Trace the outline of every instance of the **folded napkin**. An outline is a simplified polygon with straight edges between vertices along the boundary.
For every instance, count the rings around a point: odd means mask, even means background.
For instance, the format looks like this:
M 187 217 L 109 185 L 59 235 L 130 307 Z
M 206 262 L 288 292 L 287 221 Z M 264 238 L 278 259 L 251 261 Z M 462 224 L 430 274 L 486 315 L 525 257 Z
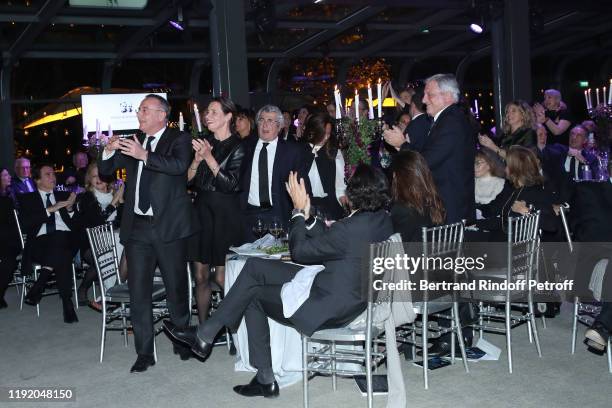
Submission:
M 281 298 L 283 306 L 283 313 L 285 318 L 290 318 L 307 299 L 309 296 L 312 285 L 315 278 L 318 273 L 324 270 L 324 265 L 311 265 L 303 268 L 299 271 L 297 273 L 291 281 L 283 284 L 281 291 Z
M 274 246 L 276 240 L 271 234 L 267 234 L 259 239 L 251 243 L 246 243 L 238 247 L 230 247 L 230 250 L 240 255 L 252 256 L 262 255 L 266 255 L 264 249 Z

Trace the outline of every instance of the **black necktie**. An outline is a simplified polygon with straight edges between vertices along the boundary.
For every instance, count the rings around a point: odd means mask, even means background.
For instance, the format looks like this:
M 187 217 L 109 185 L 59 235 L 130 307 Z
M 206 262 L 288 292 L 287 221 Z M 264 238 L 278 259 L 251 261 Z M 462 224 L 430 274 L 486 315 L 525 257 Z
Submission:
M 147 212 L 151 206 L 150 197 L 150 182 L 151 172 L 143 166 L 142 171 L 140 176 L 139 187 L 139 202 L 138 207 L 143 214 Z M 155 136 L 148 136 L 145 143 L 147 152 L 152 152 L 151 145 Z
M 267 145 L 270 143 L 264 142 L 261 150 L 259 156 L 258 166 L 259 176 L 259 191 L 260 207 L 271 207 L 268 184 L 269 184 L 268 177 L 268 168 Z
M 576 176 L 576 172 L 575 170 L 576 164 L 576 158 L 573 156 L 571 156 L 569 166 L 569 170 L 570 176 L 573 180 Z
M 46 224 L 45 222 L 47 233 L 48 234 L 50 234 L 56 231 L 55 214 L 56 213 L 51 213 L 47 219 Z M 52 206 L 53 205 L 50 198 L 51 194 L 52 193 L 46 193 L 46 206 L 47 208 Z

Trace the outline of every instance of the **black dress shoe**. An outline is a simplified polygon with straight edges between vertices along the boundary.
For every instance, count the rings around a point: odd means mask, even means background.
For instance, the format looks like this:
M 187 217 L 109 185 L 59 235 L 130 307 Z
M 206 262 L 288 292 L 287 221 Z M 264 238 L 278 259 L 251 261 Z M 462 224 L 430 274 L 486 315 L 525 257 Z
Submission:
M 42 296 L 36 293 L 31 293 L 30 291 L 24 298 L 24 303 L 31 306 L 36 306 L 41 300 Z
M 173 352 L 175 355 L 179 355 L 180 359 L 184 361 L 188 360 L 191 358 L 192 354 L 190 348 L 185 346 L 181 344 L 174 343 L 173 346 Z
M 260 384 L 255 376 L 249 384 L 235 386 L 233 389 L 235 392 L 243 396 L 249 397 L 258 396 L 262 396 L 266 398 L 275 398 L 279 396 L 279 387 L 276 381 L 270 384 Z
M 130 370 L 131 373 L 138 372 L 142 372 L 146 371 L 149 367 L 155 365 L 155 361 L 153 356 L 145 355 L 138 355 L 136 362 L 133 365 Z
M 599 321 L 595 321 L 592 327 L 585 332 L 586 342 L 588 346 L 598 351 L 603 352 L 607 346 L 607 342 L 609 337 L 609 331 Z
M 191 351 L 203 360 L 207 359 L 211 352 L 213 345 L 212 343 L 208 343 L 198 337 L 197 332 L 197 326 L 189 326 L 182 328 L 177 326 L 169 320 L 164 320 L 163 324 L 167 334 L 174 340 L 187 345 L 191 348 Z
M 434 343 L 434 345 L 428 349 L 428 357 L 442 357 L 450 354 L 451 348 L 449 343 L 441 341 Z M 422 356 L 422 350 L 417 351 L 417 356 Z

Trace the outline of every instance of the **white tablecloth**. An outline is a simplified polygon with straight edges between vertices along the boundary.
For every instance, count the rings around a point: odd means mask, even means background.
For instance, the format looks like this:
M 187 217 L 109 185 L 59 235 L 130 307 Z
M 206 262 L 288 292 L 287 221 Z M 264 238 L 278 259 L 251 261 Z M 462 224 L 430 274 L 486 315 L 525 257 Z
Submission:
M 268 319 L 270 330 L 270 342 L 273 371 L 280 388 L 286 387 L 302 380 L 302 354 L 301 335 L 293 328 L 280 324 L 272 319 Z M 256 369 L 249 364 L 248 335 L 244 318 L 233 338 L 237 351 L 235 367 L 235 371 L 247 371 L 256 372 Z M 244 256 L 231 255 L 226 259 L 225 280 L 225 293 L 229 290 L 236 280 L 248 258 Z

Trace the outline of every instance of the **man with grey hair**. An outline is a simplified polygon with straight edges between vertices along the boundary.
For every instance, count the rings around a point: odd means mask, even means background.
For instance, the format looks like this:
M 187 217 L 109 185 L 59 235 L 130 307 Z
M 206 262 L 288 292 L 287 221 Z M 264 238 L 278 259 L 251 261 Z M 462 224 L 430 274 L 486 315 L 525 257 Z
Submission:
M 32 192 L 36 190 L 36 186 L 31 178 L 31 167 L 30 160 L 24 157 L 20 157 L 15 160 L 14 167 L 15 175 L 12 179 L 10 187 L 15 198 L 18 194 L 22 194 Z
M 257 112 L 256 119 L 259 137 L 247 141 L 245 157 L 243 161 L 241 205 L 244 212 L 245 242 L 251 242 L 257 238 L 257 234 L 253 232 L 253 228 L 260 219 L 262 223 L 267 224 L 275 219 L 287 227 L 292 207 L 284 185 L 291 171 L 295 171 L 308 184 L 308 172 L 304 149 L 300 144 L 286 141 L 278 137 L 280 131 L 284 125 L 284 118 L 280 109 L 273 105 L 265 105 Z
M 420 152 L 427 161 L 447 213 L 446 223 L 458 222 L 464 219 L 473 219 L 475 215 L 474 175 L 475 147 L 475 135 L 465 114 L 456 104 L 459 100 L 460 92 L 458 84 L 453 74 L 436 74 L 427 79 L 424 92 L 423 102 L 426 106 L 427 113 L 434 119 Z M 401 145 L 401 150 L 414 150 L 408 135 L 405 144 Z

